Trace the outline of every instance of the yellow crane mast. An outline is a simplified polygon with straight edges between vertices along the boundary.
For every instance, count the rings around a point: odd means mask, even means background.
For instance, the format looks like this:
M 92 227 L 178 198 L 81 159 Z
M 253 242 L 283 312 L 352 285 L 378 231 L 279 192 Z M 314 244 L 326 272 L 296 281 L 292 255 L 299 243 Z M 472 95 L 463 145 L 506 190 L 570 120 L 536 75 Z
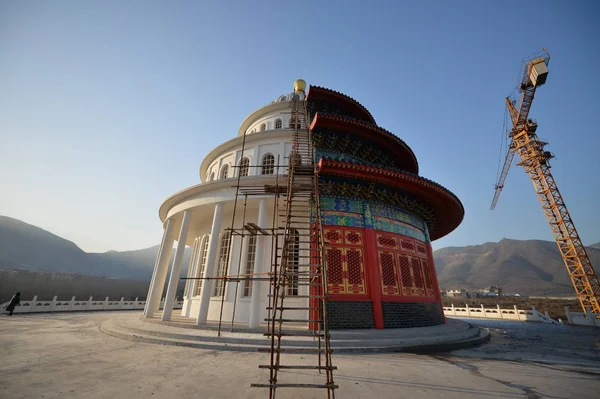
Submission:
M 539 140 L 536 133 L 538 123 L 529 117 L 529 112 L 537 88 L 546 82 L 550 56 L 546 50 L 541 54 L 524 60 L 524 71 L 518 88 L 521 98 L 518 108 L 510 97 L 505 98 L 513 128 L 508 133 L 510 140 L 508 151 L 499 179 L 495 187 L 496 191 L 490 209 L 494 209 L 498 200 L 515 153 L 519 155 L 521 161 L 516 164 L 523 167 L 531 179 L 553 233 L 583 311 L 590 311 L 600 314 L 600 284 L 598 279 L 550 170 L 550 160 L 554 155 L 544 149 L 548 143 Z

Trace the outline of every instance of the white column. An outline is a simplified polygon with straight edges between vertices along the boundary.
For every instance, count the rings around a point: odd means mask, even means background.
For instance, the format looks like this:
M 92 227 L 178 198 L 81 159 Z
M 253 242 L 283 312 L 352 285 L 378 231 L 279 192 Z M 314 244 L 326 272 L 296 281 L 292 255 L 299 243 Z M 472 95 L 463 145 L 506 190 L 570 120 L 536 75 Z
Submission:
M 171 320 L 171 316 L 178 283 L 180 278 L 182 259 L 183 258 L 189 223 L 191 218 L 191 211 L 186 210 L 183 215 L 177 247 L 172 267 L 166 295 L 163 313 L 162 317 L 162 321 L 167 321 Z
M 207 257 L 204 273 L 204 277 L 214 277 L 215 271 L 215 261 L 217 257 L 217 248 L 219 240 L 219 234 L 221 223 L 223 208 L 223 203 L 216 203 L 215 207 L 212 226 L 211 227 Z M 201 300 L 198 312 L 197 325 L 201 325 L 206 323 L 210 301 L 212 282 L 212 280 L 203 280 L 201 292 Z
M 149 287 L 148 295 L 147 296 L 143 314 L 145 318 L 146 317 L 149 307 L 151 303 L 150 299 L 155 289 L 154 287 L 157 273 L 159 269 L 160 259 L 161 253 L 163 249 L 167 235 L 167 228 L 172 221 L 168 218 L 167 225 L 163 229 L 163 236 L 161 240 L 161 243 L 158 250 L 154 268 Z
M 257 328 L 260 323 L 260 291 L 261 286 L 260 281 L 256 280 L 252 282 L 252 289 L 250 309 L 249 324 L 249 328 Z M 264 258 L 265 236 L 260 234 L 257 236 L 256 249 L 254 263 L 254 273 L 260 273 L 264 262 Z M 259 227 L 264 228 L 266 227 L 267 206 L 267 199 L 261 199 L 259 205 L 258 218 L 257 223 Z
M 168 218 L 164 231 L 156 262 L 154 271 L 146 301 L 146 305 L 143 314 L 145 318 L 151 318 L 158 309 L 168 268 L 168 264 L 172 250 L 173 242 L 172 232 L 173 228 L 173 223 L 171 219 Z

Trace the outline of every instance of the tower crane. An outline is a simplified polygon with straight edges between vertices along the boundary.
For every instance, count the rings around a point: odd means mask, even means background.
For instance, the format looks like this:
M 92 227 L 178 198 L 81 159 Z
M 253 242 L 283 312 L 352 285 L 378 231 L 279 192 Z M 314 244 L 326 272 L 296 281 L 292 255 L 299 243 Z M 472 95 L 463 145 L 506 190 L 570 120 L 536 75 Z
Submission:
M 550 170 L 550 159 L 555 156 L 544 148 L 548 143 L 539 140 L 536 133 L 538 127 L 537 122 L 528 116 L 537 88 L 545 83 L 548 75 L 549 54 L 545 49 L 542 53 L 524 60 L 524 68 L 521 80 L 516 90 L 520 95 L 519 106 L 510 96 L 506 98 L 506 104 L 513 128 L 507 133 L 510 142 L 501 174 L 495 188 L 495 193 L 490 209 L 494 209 L 497 203 L 515 154 L 519 155 L 520 161 L 516 164 L 523 167 L 531 179 L 558 246 L 560 252 L 574 287 L 583 312 L 590 311 L 600 314 L 600 283 L 584 247 Z

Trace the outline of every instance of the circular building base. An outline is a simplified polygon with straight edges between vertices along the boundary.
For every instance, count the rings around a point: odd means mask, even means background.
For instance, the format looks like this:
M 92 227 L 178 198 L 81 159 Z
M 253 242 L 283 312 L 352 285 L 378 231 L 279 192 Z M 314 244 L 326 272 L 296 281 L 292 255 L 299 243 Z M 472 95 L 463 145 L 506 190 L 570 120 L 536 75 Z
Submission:
M 200 349 L 244 351 L 269 351 L 270 339 L 263 334 L 267 331 L 267 325 L 262 326 L 255 330 L 251 330 L 241 325 L 234 325 L 232 333 L 230 324 L 222 324 L 221 336 L 217 336 L 217 326 L 214 322 L 200 328 L 187 318 L 176 316 L 169 322 L 162 322 L 157 319 L 146 319 L 128 316 L 118 316 L 100 325 L 101 331 L 113 336 L 133 341 L 159 344 L 191 347 Z M 460 320 L 448 319 L 445 324 L 427 327 L 375 330 L 371 329 L 331 331 L 331 345 L 335 353 L 350 352 L 417 352 L 448 351 L 477 345 L 490 339 L 488 331 Z M 285 347 L 288 352 L 296 350 L 300 353 L 308 348 L 314 348 L 316 344 L 311 336 L 295 336 L 285 339 Z M 295 331 L 310 333 L 304 327 Z

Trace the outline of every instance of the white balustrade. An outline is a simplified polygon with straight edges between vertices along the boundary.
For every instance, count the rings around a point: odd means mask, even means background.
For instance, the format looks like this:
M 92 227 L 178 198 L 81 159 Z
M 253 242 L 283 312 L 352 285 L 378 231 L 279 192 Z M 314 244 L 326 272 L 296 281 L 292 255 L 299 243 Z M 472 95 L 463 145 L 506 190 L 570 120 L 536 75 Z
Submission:
M 55 312 L 82 311 L 131 310 L 143 310 L 147 301 L 136 298 L 133 300 L 127 300 L 123 297 L 118 300 L 111 300 L 108 296 L 102 300 L 96 300 L 92 297 L 86 300 L 77 300 L 75 296 L 68 300 L 58 300 L 57 295 L 51 300 L 41 300 L 35 295 L 31 301 L 21 300 L 19 305 L 15 307 L 13 314 Z M 174 304 L 174 309 L 181 309 L 184 301 L 178 300 Z M 0 304 L 0 311 L 6 312 L 4 309 L 10 302 Z M 164 302 L 164 298 L 159 305 L 162 310 Z
M 552 319 L 547 312 L 543 313 L 537 311 L 534 306 L 530 309 L 518 309 L 516 305 L 512 308 L 504 309 L 497 305 L 492 308 L 485 308 L 483 304 L 479 307 L 470 307 L 467 303 L 462 308 L 451 303 L 451 307 L 443 307 L 445 316 L 456 317 L 496 319 L 520 321 L 533 321 L 558 324 L 563 323 Z M 600 319 L 596 319 L 592 316 L 586 316 L 585 313 L 581 313 L 585 316 L 575 316 L 575 321 L 576 318 L 595 321 L 600 327 Z M 569 318 L 569 313 L 566 314 L 570 324 L 585 324 L 572 322 Z M 587 325 L 594 325 L 586 321 Z M 575 313 L 570 313 L 572 315 Z

